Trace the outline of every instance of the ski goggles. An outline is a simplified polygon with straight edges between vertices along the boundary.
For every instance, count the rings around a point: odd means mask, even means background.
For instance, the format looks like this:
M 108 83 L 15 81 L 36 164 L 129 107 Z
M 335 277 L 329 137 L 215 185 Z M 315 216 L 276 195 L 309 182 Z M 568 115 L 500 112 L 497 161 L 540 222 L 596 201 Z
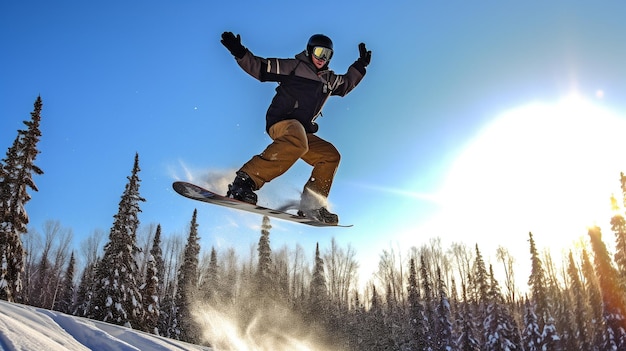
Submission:
M 312 53 L 313 57 L 314 57 L 320 60 L 329 61 L 331 58 L 333 54 L 333 50 L 328 48 L 318 46 L 313 48 Z

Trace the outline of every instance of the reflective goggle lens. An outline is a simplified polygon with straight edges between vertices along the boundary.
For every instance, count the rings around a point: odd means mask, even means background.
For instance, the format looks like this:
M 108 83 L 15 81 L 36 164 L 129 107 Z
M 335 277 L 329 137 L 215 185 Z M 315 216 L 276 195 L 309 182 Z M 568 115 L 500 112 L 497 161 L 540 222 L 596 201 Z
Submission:
M 332 57 L 333 51 L 333 50 L 328 48 L 322 47 L 314 47 L 312 53 L 315 58 L 322 60 L 328 61 Z

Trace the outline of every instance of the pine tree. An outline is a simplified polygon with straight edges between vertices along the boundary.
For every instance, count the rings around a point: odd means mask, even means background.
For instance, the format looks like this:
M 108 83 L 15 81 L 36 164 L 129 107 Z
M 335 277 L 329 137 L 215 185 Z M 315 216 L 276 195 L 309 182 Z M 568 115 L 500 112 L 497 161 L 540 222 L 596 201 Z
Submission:
M 157 290 L 160 301 L 164 294 L 164 288 L 165 280 L 164 282 L 165 270 L 165 265 L 162 252 L 161 245 L 161 226 L 162 225 L 158 224 L 156 229 L 152 247 L 150 251 L 154 261 L 154 267 L 156 270 L 156 277 L 158 281 L 158 288 Z
M 489 281 L 487 269 L 481 251 L 476 243 L 475 248 L 476 256 L 473 267 L 473 274 L 469 278 L 472 293 L 472 299 L 474 303 L 474 317 L 477 319 L 473 322 L 477 325 L 482 325 L 487 315 L 487 308 L 489 300 Z M 484 333 L 481 333 L 477 336 L 481 345 L 485 344 Z
M 560 337 L 557 331 L 552 314 L 552 306 L 548 291 L 545 273 L 542 262 L 537 251 L 534 239 L 532 233 L 529 233 L 529 239 L 532 268 L 528 283 L 532 293 L 532 299 L 538 319 L 538 324 L 542 333 L 542 342 L 541 344 L 544 349 L 556 350 L 560 350 Z
M 507 351 L 518 350 L 519 337 L 515 334 L 517 329 L 514 324 L 512 317 L 505 306 L 503 298 L 498 284 L 494 277 L 492 265 L 490 267 L 490 288 L 488 294 L 488 300 L 487 315 L 483 324 L 485 332 L 485 342 L 483 350 L 488 351 Z
M 120 325 L 137 328 L 142 324 L 143 312 L 142 298 L 139 290 L 138 277 L 138 268 L 135 256 L 139 251 L 136 241 L 136 232 L 139 225 L 138 215 L 140 211 L 139 203 L 145 201 L 139 194 L 139 157 L 136 153 L 132 172 L 120 201 L 118 213 L 114 217 L 114 222 L 109 234 L 109 242 L 105 245 L 103 258 L 98 265 L 97 274 L 97 286 L 95 303 L 99 310 L 93 312 L 98 320 Z
M 219 286 L 219 270 L 217 258 L 217 253 L 214 247 L 212 247 L 211 250 L 208 269 L 207 270 L 207 276 L 203 284 L 202 290 L 206 299 L 214 303 L 218 296 L 217 295 L 218 291 L 220 291 Z
M 603 304 L 603 317 L 606 328 L 605 341 L 603 349 L 608 350 L 622 350 L 626 349 L 626 309 L 623 292 L 619 289 L 618 274 L 612 263 L 607 249 L 601 238 L 601 231 L 599 227 L 592 227 L 588 232 L 594 254 L 594 261 L 596 272 L 598 277 Z
M 431 280 L 426 266 L 425 259 L 424 255 L 420 255 L 420 274 L 422 286 L 424 294 L 424 309 L 426 329 L 426 350 L 434 348 L 434 344 L 433 335 L 435 330 L 433 304 L 433 292 Z
M 389 331 L 386 325 L 383 310 L 383 304 L 375 286 L 372 286 L 371 307 L 367 314 L 366 323 L 366 333 L 364 337 L 363 349 L 368 350 L 387 350 L 391 349 L 389 342 Z
M 559 296 L 554 299 L 557 303 L 555 314 L 555 320 L 557 328 L 560 332 L 560 347 L 564 350 L 579 350 L 576 328 L 574 318 L 574 304 L 572 300 L 572 296 L 568 290 L 557 289 Z
M 142 287 L 141 292 L 143 300 L 143 307 L 145 312 L 143 330 L 157 335 L 161 335 L 158 324 L 160 319 L 161 309 L 161 302 L 163 298 L 163 293 L 164 273 L 165 267 L 162 255 L 161 244 L 161 227 L 159 223 L 156 229 L 152 247 L 149 253 L 148 258 L 145 281 Z
M 577 343 L 574 349 L 583 350 L 591 350 L 591 346 L 589 340 L 589 334 L 587 326 L 587 320 L 588 320 L 582 282 L 581 282 L 578 270 L 574 261 L 572 252 L 570 250 L 568 258 L 569 259 L 567 271 L 571 282 L 570 289 L 573 295 L 573 310 L 575 322 L 574 334 L 573 336 Z
M 36 269 L 36 276 L 34 284 L 34 295 L 30 302 L 34 307 L 48 308 L 48 300 L 51 296 L 50 292 L 51 278 L 52 278 L 51 265 L 48 257 L 50 248 L 45 246 L 41 253 L 40 259 Z
M 271 296 L 272 289 L 273 285 L 271 268 L 272 264 L 270 241 L 270 230 L 271 228 L 269 216 L 263 216 L 261 230 L 261 236 L 258 245 L 258 265 L 256 273 L 256 281 L 258 286 L 258 290 L 263 297 L 267 297 Z
M 180 331 L 178 325 L 177 312 L 176 314 L 177 309 L 174 297 L 174 284 L 172 283 L 167 286 L 164 290 L 162 299 L 160 305 L 161 309 L 157 326 L 160 335 L 166 337 L 179 340 L 180 338 Z
M 74 281 L 75 259 L 74 254 L 72 251 L 67 269 L 65 273 L 61 287 L 60 296 L 55 305 L 56 310 L 63 313 L 70 314 L 74 302 L 75 290 Z
M 421 301 L 420 290 L 418 285 L 416 265 L 415 264 L 415 260 L 411 257 L 409 265 L 408 292 L 410 329 L 411 335 L 409 344 L 411 349 L 416 350 L 425 350 L 426 348 L 427 322 L 424 313 L 424 308 Z
M 383 323 L 385 339 L 383 340 L 385 349 L 396 350 L 400 349 L 401 337 L 399 330 L 398 320 L 401 320 L 399 311 L 398 311 L 395 291 L 392 287 L 392 282 L 388 281 L 386 290 L 385 299 L 386 310 L 383 311 Z
M 72 314 L 81 317 L 93 319 L 95 318 L 94 312 L 100 308 L 94 304 L 95 292 L 97 285 L 96 277 L 97 265 L 98 260 L 87 265 L 82 273 L 76 296 L 75 304 L 72 309 Z
M 22 122 L 26 125 L 27 130 L 18 130 L 18 135 L 0 165 L 0 255 L 2 262 L 0 273 L 0 298 L 9 301 L 19 301 L 22 285 L 22 279 L 21 274 L 24 268 L 24 258 L 25 254 L 20 235 L 26 232 L 29 219 L 25 209 L 26 204 L 31 198 L 27 190 L 39 191 L 33 179 L 33 174 L 40 175 L 44 173 L 34 162 L 38 153 L 37 144 L 41 135 L 39 127 L 41 118 L 42 100 L 39 96 L 34 103 L 34 109 L 31 113 L 31 120 Z
M 477 243 L 475 247 L 476 256 L 474 266 L 474 276 L 475 274 L 474 282 L 478 295 L 477 299 L 480 304 L 485 305 L 488 301 L 489 287 L 488 274 L 486 266 L 480 250 Z
M 439 266 L 437 266 L 437 275 L 439 291 L 439 302 L 435 312 L 437 317 L 435 332 L 436 333 L 435 340 L 435 350 L 442 351 L 447 351 L 455 349 L 456 345 L 452 337 L 452 324 L 450 321 L 450 313 L 451 315 L 449 299 L 447 295 L 446 286 L 441 276 L 441 271 Z
M 180 340 L 192 343 L 197 343 L 200 337 L 198 328 L 193 319 L 191 306 L 196 297 L 197 288 L 198 266 L 200 249 L 198 233 L 197 214 L 197 210 L 194 210 L 190 226 L 188 241 L 184 250 L 183 261 L 178 273 L 178 285 L 176 297 L 176 314 L 180 332 L 179 336 Z
M 472 314 L 472 310 L 470 302 L 468 300 L 466 288 L 463 283 L 462 288 L 463 301 L 462 308 L 460 313 L 461 317 L 459 321 L 460 329 L 460 336 L 457 341 L 458 349 L 460 351 L 480 351 L 480 345 L 475 335 L 474 317 Z
M 561 337 L 557 332 L 555 323 L 554 319 L 551 315 L 547 320 L 544 326 L 542 334 L 542 346 L 543 350 L 552 350 L 556 351 L 561 350 Z
M 534 305 L 526 298 L 524 308 L 524 323 L 525 327 L 523 331 L 522 340 L 526 351 L 540 351 L 541 347 L 542 339 L 537 316 L 535 312 Z
M 541 333 L 542 345 L 543 350 L 552 350 L 556 351 L 561 350 L 561 337 L 556 331 L 556 326 L 554 323 L 554 317 L 548 317 L 548 319 L 543 327 L 543 333 Z
M 320 324 L 324 322 L 328 308 L 328 294 L 324 270 L 324 262 L 319 251 L 319 244 L 316 244 L 315 261 L 310 289 L 309 306 L 309 317 L 311 318 L 312 322 Z
M 366 335 L 364 330 L 366 327 L 366 314 L 365 309 L 362 303 L 360 302 L 359 293 L 355 291 L 354 294 L 354 307 L 351 311 L 351 316 L 349 325 L 348 340 L 349 350 L 362 350 L 364 347 L 364 335 Z
M 619 275 L 619 284 L 622 291 L 626 291 L 626 221 L 623 215 L 618 212 L 619 208 L 617 201 L 614 197 L 611 197 L 612 209 L 615 213 L 611 220 L 611 228 L 615 235 L 615 247 L 616 251 L 614 257 Z M 621 185 L 624 196 L 624 206 L 626 206 L 626 177 L 623 172 L 620 175 Z
M 591 348 L 590 350 L 595 351 L 599 350 L 604 341 L 604 321 L 602 317 L 603 306 L 602 297 L 595 272 L 586 250 L 583 250 L 581 256 L 581 268 L 585 281 L 585 288 L 588 298 L 587 303 L 589 304 L 590 318 L 589 322 L 590 328 Z
M 529 239 L 531 259 L 531 272 L 528 283 L 532 293 L 532 298 L 531 302 L 535 304 L 535 310 L 538 317 L 538 323 L 541 331 L 548 318 L 551 314 L 549 304 L 545 279 L 545 274 L 541 260 L 537 251 L 534 239 L 532 233 L 529 233 Z

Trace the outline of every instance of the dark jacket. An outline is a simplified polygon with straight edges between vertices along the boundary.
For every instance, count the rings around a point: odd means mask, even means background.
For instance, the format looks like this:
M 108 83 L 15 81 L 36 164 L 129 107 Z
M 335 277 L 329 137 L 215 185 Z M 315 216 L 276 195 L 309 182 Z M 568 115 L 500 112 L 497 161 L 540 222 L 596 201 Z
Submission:
M 237 61 L 241 68 L 255 78 L 263 82 L 270 81 L 280 83 L 266 115 L 266 131 L 277 122 L 288 119 L 298 119 L 308 133 L 315 133 L 318 127 L 315 121 L 328 97 L 332 95 L 344 96 L 348 93 L 359 83 L 366 73 L 364 65 L 358 60 L 349 67 L 348 72 L 340 76 L 325 67 L 318 71 L 304 51 L 298 54 L 293 59 L 266 58 L 256 57 L 248 50 L 245 55 Z

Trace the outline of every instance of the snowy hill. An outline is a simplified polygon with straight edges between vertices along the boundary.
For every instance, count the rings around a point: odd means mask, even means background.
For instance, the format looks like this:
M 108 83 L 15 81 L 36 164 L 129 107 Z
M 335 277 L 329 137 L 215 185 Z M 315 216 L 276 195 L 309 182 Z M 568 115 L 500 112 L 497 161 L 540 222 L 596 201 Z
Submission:
M 210 348 L 193 345 L 118 326 L 63 314 L 56 312 L 28 306 L 0 301 L 0 349 L 5 351 L 20 350 L 36 351 L 40 350 L 53 351 L 96 350 L 100 351 L 113 350 L 119 351 L 142 350 L 155 350 L 159 351 L 172 350 L 211 350 Z

